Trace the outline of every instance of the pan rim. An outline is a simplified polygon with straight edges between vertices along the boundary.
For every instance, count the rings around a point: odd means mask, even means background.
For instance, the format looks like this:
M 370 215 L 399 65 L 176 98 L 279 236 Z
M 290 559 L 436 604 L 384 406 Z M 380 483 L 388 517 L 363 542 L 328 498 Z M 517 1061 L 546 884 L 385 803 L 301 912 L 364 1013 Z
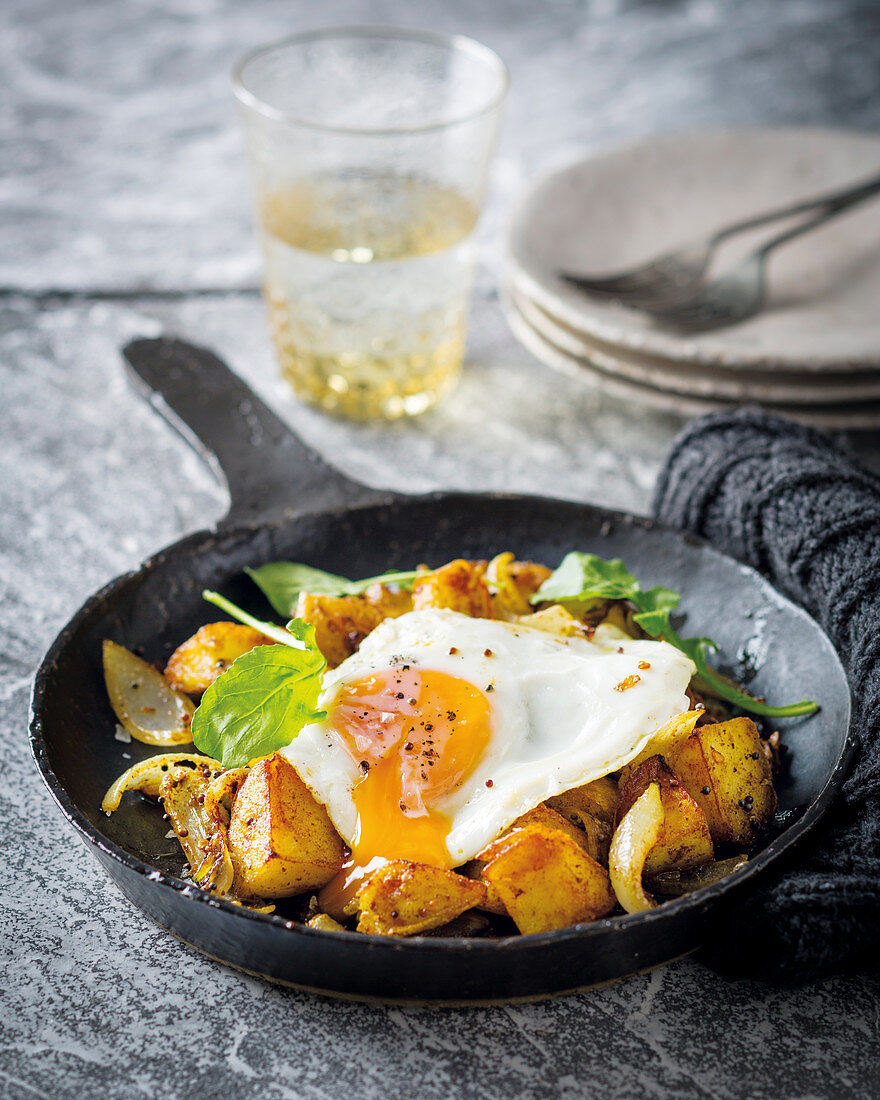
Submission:
M 667 918 L 689 914 L 724 900 L 767 872 L 768 868 L 808 834 L 831 807 L 849 768 L 855 746 L 851 735 L 852 699 L 848 679 L 838 653 L 820 624 L 802 607 L 772 585 L 762 574 L 694 535 L 643 516 L 587 502 L 508 492 L 436 491 L 408 496 L 391 492 L 352 505 L 316 510 L 293 510 L 280 517 L 200 529 L 151 554 L 139 566 L 112 579 L 86 600 L 59 632 L 40 663 L 33 684 L 30 709 L 29 738 L 33 759 L 44 783 L 63 816 L 85 842 L 160 889 L 168 889 L 190 900 L 236 917 L 257 922 L 284 932 L 340 943 L 361 943 L 373 950 L 473 955 L 517 954 L 568 942 L 584 943 L 615 930 L 649 926 Z M 821 789 L 796 820 L 784 828 L 742 868 L 721 881 L 642 912 L 618 915 L 547 932 L 493 938 L 420 936 L 400 938 L 367 934 L 345 930 L 339 932 L 314 929 L 274 914 L 259 913 L 208 894 L 190 882 L 158 870 L 105 837 L 69 795 L 51 766 L 41 715 L 42 702 L 48 690 L 55 661 L 81 624 L 117 593 L 168 558 L 187 552 L 191 545 L 212 538 L 232 539 L 283 526 L 295 519 L 310 518 L 330 519 L 376 508 L 416 506 L 457 500 L 538 503 L 592 512 L 611 524 L 618 523 L 672 535 L 748 572 L 797 615 L 806 618 L 823 639 L 846 687 L 845 736 L 841 750 Z

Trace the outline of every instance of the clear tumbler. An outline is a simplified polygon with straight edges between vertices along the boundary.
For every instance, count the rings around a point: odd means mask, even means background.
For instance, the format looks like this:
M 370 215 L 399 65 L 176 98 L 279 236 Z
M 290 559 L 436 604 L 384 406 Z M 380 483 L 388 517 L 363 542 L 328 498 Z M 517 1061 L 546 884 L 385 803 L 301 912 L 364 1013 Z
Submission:
M 476 260 L 475 234 L 508 81 L 506 66 L 491 50 L 468 38 L 383 28 L 335 28 L 304 33 L 256 50 L 239 63 L 233 81 L 244 119 L 264 261 L 264 286 L 274 344 L 281 369 L 299 396 L 325 409 L 356 418 L 394 418 L 423 412 L 455 387 L 461 368 Z

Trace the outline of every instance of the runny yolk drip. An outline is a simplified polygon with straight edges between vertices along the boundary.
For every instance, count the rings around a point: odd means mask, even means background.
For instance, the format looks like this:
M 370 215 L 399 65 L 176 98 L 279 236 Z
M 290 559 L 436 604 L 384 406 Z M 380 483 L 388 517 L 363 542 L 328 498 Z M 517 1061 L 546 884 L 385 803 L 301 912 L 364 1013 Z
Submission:
M 340 911 L 358 889 L 364 868 L 375 858 L 408 860 L 444 868 L 453 866 L 446 844 L 452 821 L 435 807 L 437 802 L 461 785 L 483 756 L 491 734 L 491 705 L 485 693 L 468 682 L 446 673 L 401 665 L 343 686 L 327 722 L 364 774 L 352 792 L 358 820 L 351 858 L 337 877 L 322 892 L 319 899 L 325 911 Z

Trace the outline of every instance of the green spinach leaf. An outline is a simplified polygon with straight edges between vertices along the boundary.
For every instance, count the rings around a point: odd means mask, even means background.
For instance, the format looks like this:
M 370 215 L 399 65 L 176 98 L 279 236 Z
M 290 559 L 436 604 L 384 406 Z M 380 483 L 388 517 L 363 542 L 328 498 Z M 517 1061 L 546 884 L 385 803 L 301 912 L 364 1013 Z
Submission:
M 299 563 L 282 561 L 267 564 L 256 569 L 246 569 L 247 573 L 261 589 L 275 610 L 280 614 L 287 616 L 294 614 L 300 592 L 316 595 L 336 596 L 360 594 L 377 582 L 397 585 L 403 588 L 411 588 L 417 571 L 396 572 L 354 581 Z
M 205 692 L 192 720 L 193 741 L 201 752 L 221 761 L 226 768 L 245 766 L 252 759 L 267 755 L 289 744 L 306 724 L 326 718 L 326 712 L 316 709 L 326 662 L 316 644 L 314 626 L 299 620 L 289 621 L 286 631 L 254 618 L 217 594 L 206 591 L 204 597 L 247 624 L 276 639 L 280 644 L 259 646 L 238 658 Z
M 682 638 L 672 626 L 670 615 L 677 608 L 681 598 L 679 592 L 663 587 L 655 587 L 643 592 L 638 581 L 626 568 L 620 559 L 604 560 L 593 554 L 571 552 L 531 598 L 531 603 L 580 601 L 597 598 L 627 600 L 637 609 L 634 619 L 646 633 L 676 647 L 694 662 L 699 677 L 710 692 L 751 713 L 774 717 L 791 717 L 814 713 L 819 707 L 814 701 L 806 700 L 785 706 L 773 706 L 756 699 L 710 666 L 706 654 L 711 650 L 718 650 L 716 644 L 709 638 Z

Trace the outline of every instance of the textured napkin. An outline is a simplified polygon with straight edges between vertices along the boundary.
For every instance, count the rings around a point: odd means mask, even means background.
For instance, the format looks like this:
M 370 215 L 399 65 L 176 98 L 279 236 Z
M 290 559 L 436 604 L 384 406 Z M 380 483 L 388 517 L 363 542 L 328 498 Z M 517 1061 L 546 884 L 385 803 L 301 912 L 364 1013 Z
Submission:
M 853 463 L 821 433 L 750 409 L 701 417 L 677 438 L 659 479 L 653 505 L 658 520 L 693 533 L 759 570 L 816 618 L 834 642 L 848 674 L 854 704 L 855 762 L 836 805 L 781 867 L 781 872 L 724 921 L 707 960 L 725 972 L 788 981 L 880 966 L 880 480 Z

